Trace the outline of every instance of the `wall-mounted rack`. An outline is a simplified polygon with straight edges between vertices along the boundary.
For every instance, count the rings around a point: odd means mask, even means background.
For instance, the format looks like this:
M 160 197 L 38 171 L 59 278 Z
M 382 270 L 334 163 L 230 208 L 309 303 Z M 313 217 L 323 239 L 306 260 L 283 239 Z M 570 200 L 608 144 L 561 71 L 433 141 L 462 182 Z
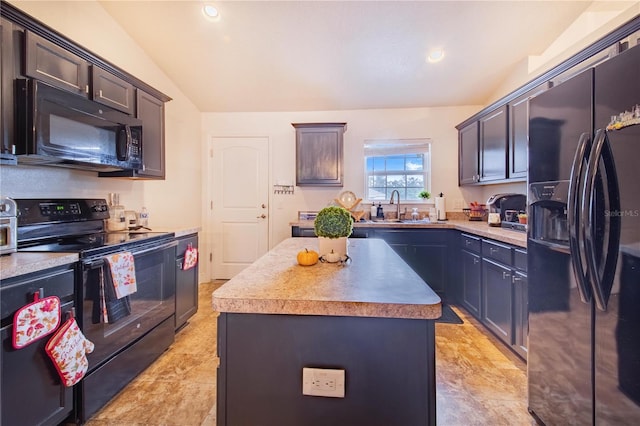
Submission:
M 273 186 L 274 194 L 294 194 L 294 185 L 286 185 L 276 184 Z

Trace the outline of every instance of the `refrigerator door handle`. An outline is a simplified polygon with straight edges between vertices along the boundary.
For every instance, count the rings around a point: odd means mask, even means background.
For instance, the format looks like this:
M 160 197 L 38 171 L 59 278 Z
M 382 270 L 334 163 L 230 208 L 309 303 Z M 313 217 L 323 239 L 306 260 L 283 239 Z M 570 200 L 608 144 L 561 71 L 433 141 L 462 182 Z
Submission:
M 585 171 L 585 165 L 587 164 L 590 145 L 590 134 L 584 132 L 579 139 L 572 166 L 568 192 L 567 217 L 569 225 L 569 244 L 571 255 L 571 260 L 577 283 L 578 292 L 583 303 L 590 303 L 591 299 L 591 291 L 586 263 L 587 256 L 584 247 L 584 234 L 581 219 L 581 212 L 580 187 Z
M 592 286 L 596 307 L 602 311 L 606 311 L 615 273 L 619 247 L 621 228 L 619 188 L 613 155 L 607 132 L 599 128 L 596 132 L 587 168 L 582 203 L 582 219 L 584 223 L 585 239 L 585 247 L 587 254 L 587 264 Z M 603 190 L 604 194 L 604 233 L 605 239 L 599 253 L 604 257 L 604 262 L 599 264 L 596 249 L 596 215 L 600 213 L 596 211 L 596 184 L 600 174 L 600 179 L 606 179 L 606 186 Z M 599 167 L 602 161 L 603 169 Z

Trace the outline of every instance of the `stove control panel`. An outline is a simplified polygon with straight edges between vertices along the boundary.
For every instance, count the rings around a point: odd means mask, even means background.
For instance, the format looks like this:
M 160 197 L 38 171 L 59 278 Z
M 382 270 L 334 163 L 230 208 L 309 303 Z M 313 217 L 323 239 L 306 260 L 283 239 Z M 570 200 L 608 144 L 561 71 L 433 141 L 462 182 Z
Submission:
M 108 219 L 109 216 L 107 203 L 105 199 L 20 199 L 16 201 L 18 205 L 18 226 L 46 223 L 65 222 L 80 222 L 94 220 Z

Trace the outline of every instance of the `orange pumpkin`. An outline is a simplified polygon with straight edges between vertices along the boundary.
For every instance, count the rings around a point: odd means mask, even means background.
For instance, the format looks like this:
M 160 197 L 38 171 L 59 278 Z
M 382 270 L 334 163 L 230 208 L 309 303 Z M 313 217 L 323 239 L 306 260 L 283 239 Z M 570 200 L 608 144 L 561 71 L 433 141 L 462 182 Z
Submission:
M 300 251 L 297 255 L 297 261 L 299 265 L 306 266 L 310 266 L 316 264 L 318 261 L 319 257 L 318 253 L 312 250 L 305 249 L 304 251 Z

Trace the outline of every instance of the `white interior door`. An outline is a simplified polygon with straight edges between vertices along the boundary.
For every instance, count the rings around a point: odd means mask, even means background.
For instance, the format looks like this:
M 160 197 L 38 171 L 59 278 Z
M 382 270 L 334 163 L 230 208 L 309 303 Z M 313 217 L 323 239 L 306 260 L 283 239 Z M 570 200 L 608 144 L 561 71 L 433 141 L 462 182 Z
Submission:
M 212 160 L 210 166 L 212 170 L 212 232 L 213 264 L 212 279 L 227 279 L 231 278 L 268 251 L 269 218 L 268 197 L 268 172 L 269 142 L 267 137 L 214 137 L 211 143 Z

